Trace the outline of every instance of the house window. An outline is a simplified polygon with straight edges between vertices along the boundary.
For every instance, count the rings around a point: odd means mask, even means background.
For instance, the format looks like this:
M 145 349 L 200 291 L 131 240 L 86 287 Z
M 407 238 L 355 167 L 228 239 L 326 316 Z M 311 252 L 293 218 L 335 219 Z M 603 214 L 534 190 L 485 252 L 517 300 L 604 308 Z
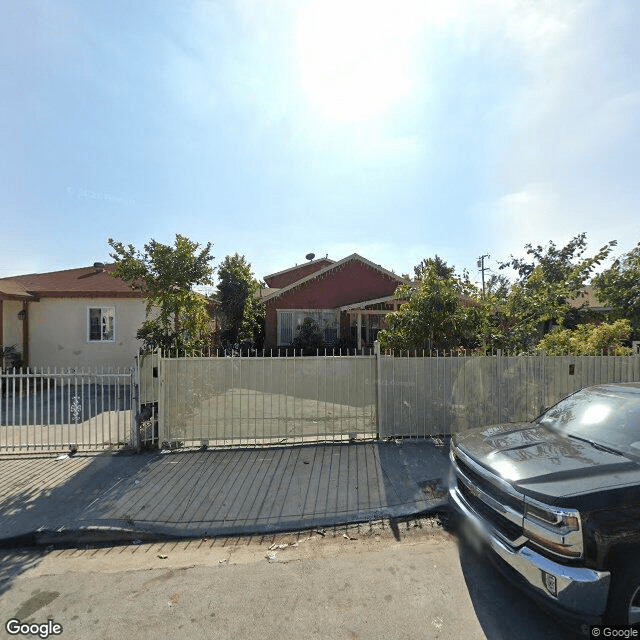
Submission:
M 324 342 L 326 346 L 332 346 L 338 343 L 339 313 L 335 310 L 316 309 L 304 310 L 295 309 L 293 310 L 278 310 L 278 346 L 286 346 L 290 345 L 295 337 L 297 330 L 303 323 L 306 318 L 310 318 L 318 324 L 322 333 Z
M 88 309 L 88 342 L 113 342 L 115 338 L 115 311 L 113 307 L 93 307 Z

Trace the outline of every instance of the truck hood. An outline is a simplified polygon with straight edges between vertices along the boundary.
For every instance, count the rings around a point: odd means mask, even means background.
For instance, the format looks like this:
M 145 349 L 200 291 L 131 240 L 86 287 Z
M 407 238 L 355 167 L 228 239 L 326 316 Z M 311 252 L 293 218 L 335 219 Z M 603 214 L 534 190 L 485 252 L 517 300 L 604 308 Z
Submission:
M 453 442 L 472 458 L 526 494 L 546 496 L 565 497 L 588 493 L 606 488 L 623 487 L 640 483 L 640 463 L 626 457 L 605 451 L 587 443 L 564 436 L 541 426 L 530 423 L 515 424 L 511 423 L 482 428 L 456 434 Z

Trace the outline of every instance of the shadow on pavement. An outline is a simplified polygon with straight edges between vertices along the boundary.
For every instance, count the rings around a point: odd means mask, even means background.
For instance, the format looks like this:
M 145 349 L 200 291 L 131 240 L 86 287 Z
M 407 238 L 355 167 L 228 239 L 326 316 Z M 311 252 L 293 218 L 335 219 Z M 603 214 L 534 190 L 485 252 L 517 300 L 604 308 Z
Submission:
M 100 454 L 51 457 L 18 457 L 0 460 L 0 546 L 12 551 L 21 547 L 52 544 L 72 546 L 88 544 L 271 533 L 366 522 L 390 518 L 392 523 L 424 512 L 440 510 L 446 503 L 444 477 L 448 468 L 447 447 L 442 443 L 427 440 L 398 442 L 368 442 L 174 452 L 147 452 L 137 455 L 125 452 L 105 452 Z M 38 559 L 36 555 L 10 553 L 0 573 L 0 589 L 6 589 L 12 578 Z
M 65 540 L 65 531 L 71 533 L 78 525 L 83 510 L 87 504 L 100 498 L 104 491 L 131 474 L 139 471 L 147 462 L 140 457 L 110 451 L 95 455 L 61 456 L 57 457 L 31 456 L 12 457 L 0 459 L 0 564 L 0 594 L 7 590 L 16 576 L 38 563 L 41 551 L 30 547 Z
M 556 619 L 530 599 L 520 590 L 507 581 L 485 553 L 474 550 L 467 544 L 458 540 L 459 557 L 462 571 L 477 618 L 488 640 L 579 640 L 585 637 L 578 626 L 569 624 Z

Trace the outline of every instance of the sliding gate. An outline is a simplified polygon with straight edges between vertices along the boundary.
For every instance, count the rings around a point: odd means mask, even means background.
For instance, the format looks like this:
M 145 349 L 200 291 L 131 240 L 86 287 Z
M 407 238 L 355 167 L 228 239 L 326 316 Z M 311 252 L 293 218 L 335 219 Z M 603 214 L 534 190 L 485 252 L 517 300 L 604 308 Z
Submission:
M 373 438 L 377 437 L 376 400 L 376 361 L 373 356 L 237 357 L 162 357 L 158 352 L 140 357 L 140 437 L 142 445 L 155 445 L 166 448 L 208 445 L 212 446 L 286 444 Z

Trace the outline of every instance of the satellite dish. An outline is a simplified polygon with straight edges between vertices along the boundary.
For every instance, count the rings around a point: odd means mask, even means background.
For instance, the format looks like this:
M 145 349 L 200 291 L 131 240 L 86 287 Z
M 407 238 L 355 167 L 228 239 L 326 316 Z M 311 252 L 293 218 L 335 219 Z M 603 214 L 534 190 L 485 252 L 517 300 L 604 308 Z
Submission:
M 311 261 L 315 258 L 315 254 L 313 253 L 309 253 L 305 256 L 306 258 L 306 259 Z

